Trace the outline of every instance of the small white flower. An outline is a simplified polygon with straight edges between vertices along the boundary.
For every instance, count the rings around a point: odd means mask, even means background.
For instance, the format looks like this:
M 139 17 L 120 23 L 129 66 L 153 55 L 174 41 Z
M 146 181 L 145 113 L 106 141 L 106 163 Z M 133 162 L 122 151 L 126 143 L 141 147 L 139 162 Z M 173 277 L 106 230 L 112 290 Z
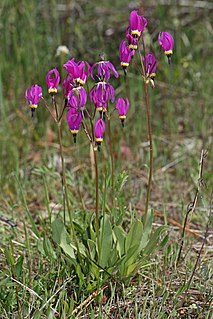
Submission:
M 68 48 L 66 48 L 68 47 L 64 45 L 60 45 L 60 47 L 59 45 L 56 51 L 56 56 L 60 56 L 62 54 L 67 54 L 67 56 L 70 52 Z

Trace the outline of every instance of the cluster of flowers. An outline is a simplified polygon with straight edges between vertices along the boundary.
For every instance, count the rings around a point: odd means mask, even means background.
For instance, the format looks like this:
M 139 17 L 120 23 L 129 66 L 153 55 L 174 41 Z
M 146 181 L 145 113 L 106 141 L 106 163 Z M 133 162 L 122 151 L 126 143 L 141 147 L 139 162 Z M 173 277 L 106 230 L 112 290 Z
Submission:
M 96 110 L 100 112 L 100 118 L 95 122 L 94 133 L 95 141 L 99 147 L 103 139 L 105 129 L 104 116 L 108 109 L 108 105 L 109 101 L 113 103 L 115 99 L 115 92 L 113 86 L 108 82 L 112 73 L 116 78 L 119 76 L 115 68 L 112 63 L 103 59 L 100 62 L 96 63 L 91 67 L 88 63 L 83 61 L 76 62 L 74 58 L 65 63 L 64 66 L 67 72 L 67 76 L 62 83 L 62 87 L 64 91 L 65 104 L 68 110 L 67 115 L 67 123 L 74 138 L 74 142 L 76 142 L 76 136 L 80 129 L 84 116 L 85 107 L 87 100 L 87 93 L 84 86 L 89 76 L 96 82 L 89 94 L 90 101 L 94 104 Z M 25 91 L 25 97 L 28 101 L 29 105 L 33 112 L 37 108 L 38 104 L 42 97 L 42 90 L 40 86 L 36 85 Z M 53 96 L 57 94 L 60 81 L 60 76 L 58 70 L 55 68 L 48 72 L 46 78 L 46 82 L 49 94 Z M 129 103 L 128 99 L 119 98 L 116 102 L 116 109 L 123 125 L 127 113 L 129 108 Z
M 119 76 L 112 63 L 104 60 L 104 57 L 101 57 L 101 62 L 95 63 L 92 67 L 85 61 L 76 62 L 74 58 L 63 64 L 68 74 L 61 84 L 64 91 L 65 104 L 68 110 L 67 115 L 67 122 L 71 132 L 74 137 L 74 142 L 76 142 L 76 136 L 80 129 L 84 116 L 84 111 L 88 112 L 85 107 L 87 100 L 87 94 L 84 86 L 89 76 L 96 82 L 89 94 L 90 101 L 94 104 L 95 108 L 100 114 L 100 118 L 96 121 L 94 129 L 94 137 L 95 141 L 99 146 L 103 140 L 105 125 L 104 121 L 106 112 L 108 112 L 108 102 L 113 103 L 115 98 L 114 88 L 109 82 L 112 73 L 115 78 Z M 125 72 L 138 47 L 138 43 L 147 25 L 147 21 L 144 16 L 138 15 L 137 11 L 133 10 L 130 15 L 130 22 L 126 32 L 126 39 L 122 41 L 119 48 L 121 65 Z M 156 60 L 153 53 L 150 53 L 144 57 L 143 65 L 144 71 L 144 79 L 148 84 L 149 80 L 154 88 L 154 78 L 156 74 Z M 28 101 L 29 105 L 34 113 L 42 96 L 42 90 L 40 86 L 36 85 L 25 91 L 25 96 Z M 158 39 L 160 45 L 170 62 L 174 43 L 174 41 L 170 33 L 166 32 L 160 32 Z M 49 94 L 53 96 L 57 93 L 60 80 L 59 73 L 55 67 L 47 73 L 46 82 Z M 119 98 L 116 102 L 116 108 L 123 127 L 129 107 L 129 103 L 128 99 Z
M 126 30 L 126 39 L 122 40 L 119 47 L 120 57 L 121 66 L 123 67 L 125 75 L 126 75 L 126 71 L 129 64 L 135 53 L 138 48 L 138 44 L 139 40 L 142 36 L 143 32 L 147 26 L 147 21 L 145 17 L 138 15 L 137 11 L 133 10 L 130 15 L 130 23 Z M 149 53 L 144 57 L 145 75 L 147 82 L 151 81 L 152 86 L 154 89 L 154 79 L 156 75 L 156 71 L 157 63 L 156 59 L 153 53 Z M 169 64 L 171 63 L 171 56 L 173 53 L 174 40 L 172 36 L 169 32 L 160 32 L 158 37 L 158 41 L 161 47 L 165 54 L 168 58 Z

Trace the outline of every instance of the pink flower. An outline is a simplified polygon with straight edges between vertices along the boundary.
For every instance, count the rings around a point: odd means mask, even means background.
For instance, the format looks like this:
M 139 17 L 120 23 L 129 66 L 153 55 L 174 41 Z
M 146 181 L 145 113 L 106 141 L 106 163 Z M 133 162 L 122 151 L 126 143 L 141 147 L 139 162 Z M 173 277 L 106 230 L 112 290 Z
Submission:
M 48 88 L 48 93 L 51 94 L 56 94 L 58 89 L 58 86 L 60 82 L 60 76 L 58 70 L 55 68 L 51 70 L 47 73 L 46 79 L 46 83 Z
M 81 124 L 82 120 L 82 113 L 77 110 L 78 109 L 73 108 L 69 108 L 67 115 L 67 122 L 74 139 L 74 143 L 76 143 L 76 137 L 80 129 Z
M 69 75 L 72 80 L 72 83 L 74 87 L 83 86 L 87 80 L 89 75 L 90 75 L 91 69 L 90 65 L 86 62 L 83 61 L 75 62 L 74 58 L 65 63 L 64 66 Z
M 95 125 L 95 127 L 94 131 L 96 144 L 98 145 L 98 149 L 100 152 L 100 145 L 103 141 L 103 137 L 105 130 L 105 125 L 104 121 L 100 118 L 101 119 L 98 119 Z
M 127 112 L 128 114 L 129 106 L 130 106 L 128 98 L 126 98 L 126 103 L 125 100 L 123 98 L 119 98 L 116 102 L 116 108 L 118 112 L 119 116 L 120 120 L 121 118 L 121 122 L 122 126 L 124 126 L 124 122 L 126 118 Z
M 129 65 L 130 61 L 133 56 L 135 52 L 135 51 L 130 49 L 130 48 L 127 44 L 125 40 L 122 40 L 119 47 L 120 59 L 120 63 L 124 70 L 125 76 L 126 74 L 126 69 Z
M 78 88 L 73 88 L 73 89 L 69 91 L 67 98 L 67 107 L 73 107 L 73 108 L 82 110 L 84 107 L 87 101 L 87 95 L 85 89 L 82 87 L 76 87 Z
M 147 20 L 142 16 L 138 15 L 137 11 L 135 10 L 133 10 L 130 15 L 130 26 L 129 24 L 130 34 L 135 38 L 139 38 L 143 32 L 147 25 Z
M 26 89 L 25 93 L 25 97 L 28 101 L 29 105 L 31 109 L 36 109 L 40 100 L 42 97 L 42 88 L 36 84 L 29 89 L 31 90 L 27 89 Z
M 118 73 L 115 68 L 113 64 L 109 61 L 103 61 L 105 60 L 98 62 L 93 65 L 91 69 L 91 76 L 94 81 L 96 76 L 96 79 L 97 77 L 99 81 L 108 81 L 110 78 L 110 72 L 112 72 L 115 78 L 117 78 L 119 77 Z M 96 73 L 96 75 L 93 74 L 96 68 L 97 68 Z
M 160 32 L 158 37 L 158 41 L 161 47 L 164 51 L 165 54 L 168 58 L 170 64 L 171 61 L 171 55 L 173 54 L 174 40 L 172 36 L 169 32 Z

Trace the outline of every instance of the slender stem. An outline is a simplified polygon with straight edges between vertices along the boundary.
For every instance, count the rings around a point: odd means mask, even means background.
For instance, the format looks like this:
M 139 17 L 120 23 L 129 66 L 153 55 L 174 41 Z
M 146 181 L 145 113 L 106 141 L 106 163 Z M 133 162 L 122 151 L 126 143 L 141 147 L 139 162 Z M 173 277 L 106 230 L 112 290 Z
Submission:
M 93 145 L 94 162 L 95 164 L 95 173 L 96 195 L 96 204 L 95 208 L 96 222 L 96 231 L 98 246 L 98 250 L 100 253 L 99 246 L 100 245 L 99 238 L 99 186 L 98 188 L 99 181 L 98 170 L 97 155 Z
M 64 203 L 64 205 L 66 200 L 67 206 L 67 207 L 69 215 L 71 226 L 72 228 L 72 215 L 69 203 L 67 188 L 67 184 L 66 180 L 65 169 L 64 158 L 63 154 L 62 139 L 61 128 L 61 124 L 59 123 L 57 123 L 58 130 L 58 134 L 60 149 L 60 153 L 62 169 L 62 184 L 63 198 L 65 198 Z M 64 206 L 64 225 L 65 223 L 65 204 Z
M 145 210 L 144 223 L 146 222 L 150 198 L 151 189 L 153 170 L 153 149 L 152 136 L 151 117 L 150 109 L 149 105 L 148 92 L 148 83 L 144 82 L 145 91 L 145 95 L 146 107 L 148 124 L 149 142 L 149 149 L 150 153 L 149 164 L 149 176 L 147 193 Z
M 58 109 L 55 97 L 55 95 L 52 95 L 52 104 L 54 105 L 56 114 L 56 118 L 59 123 L 59 116 Z
M 108 116 L 107 120 L 108 118 L 108 133 L 109 143 L 110 153 L 112 169 L 112 175 L 111 173 L 112 181 L 112 208 L 114 208 L 115 203 L 115 199 L 114 182 L 114 170 L 115 172 L 114 165 L 114 158 L 112 146 L 111 134 L 110 119 Z
M 50 109 L 44 98 L 43 97 L 41 98 L 45 105 L 45 106 L 53 119 L 57 124 L 57 120 Z
M 60 115 L 58 119 L 59 124 L 62 118 L 67 105 L 66 100 L 65 102 Z
M 189 214 L 194 212 L 197 203 L 198 197 L 200 190 L 200 186 L 202 185 L 203 179 L 202 174 L 203 176 L 203 170 L 204 160 L 207 155 L 207 153 L 202 149 L 200 157 L 199 166 L 198 183 L 195 195 L 193 201 L 188 206 L 185 217 L 184 222 L 183 228 L 181 236 L 181 240 L 180 247 L 177 259 L 176 266 L 179 263 L 183 247 L 184 242 L 185 232 Z

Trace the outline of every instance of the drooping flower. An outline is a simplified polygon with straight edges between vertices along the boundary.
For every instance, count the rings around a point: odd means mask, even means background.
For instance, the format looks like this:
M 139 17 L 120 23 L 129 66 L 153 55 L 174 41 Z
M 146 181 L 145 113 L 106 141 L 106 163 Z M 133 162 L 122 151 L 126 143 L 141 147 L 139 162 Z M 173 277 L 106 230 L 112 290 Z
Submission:
M 146 75 L 150 77 L 150 78 L 154 78 L 156 75 L 157 62 L 155 57 L 153 53 L 149 53 L 147 56 L 146 54 L 145 61 Z
M 116 102 L 116 108 L 118 112 L 119 117 L 121 121 L 122 126 L 124 127 L 124 122 L 126 118 L 127 112 L 128 114 L 129 106 L 130 106 L 128 98 L 126 98 L 126 102 L 123 98 L 118 98 L 118 100 Z
M 69 75 L 72 80 L 72 83 L 74 87 L 83 86 L 86 82 L 90 73 L 91 68 L 89 64 L 89 63 L 83 61 L 75 62 L 75 59 L 73 58 L 65 63 L 64 66 Z
M 103 90 L 98 90 L 92 89 L 90 93 L 90 98 L 91 102 L 93 102 L 96 109 L 98 111 L 101 113 L 106 111 L 108 103 L 107 95 L 105 91 Z
M 119 47 L 120 59 L 120 63 L 124 70 L 125 76 L 126 74 L 126 70 L 129 65 L 130 61 L 133 56 L 135 52 L 134 49 L 132 52 L 131 50 L 128 45 L 127 45 L 125 40 L 122 40 Z
M 80 129 L 80 128 L 82 121 L 82 112 L 77 110 L 77 109 L 70 107 L 67 114 L 67 122 L 74 139 L 74 143 L 76 143 L 76 137 Z
M 93 80 L 99 79 L 97 80 L 102 81 L 108 81 L 110 78 L 110 72 L 112 72 L 116 79 L 117 78 L 119 77 L 118 73 L 115 68 L 113 64 L 109 61 L 103 61 L 105 60 L 98 62 L 93 65 L 91 69 L 91 76 Z M 94 72 L 97 67 L 96 73 L 94 76 Z
M 40 100 L 42 97 L 42 88 L 36 84 L 29 89 L 31 90 L 27 89 L 26 89 L 25 93 L 25 97 L 28 101 L 30 107 L 32 111 L 32 117 L 34 111 L 38 106 L 38 104 Z
M 90 92 L 90 98 L 91 102 L 93 102 L 97 110 L 101 112 L 105 112 L 109 101 L 111 101 L 113 104 L 114 100 L 115 94 L 113 86 L 111 84 L 104 82 L 98 82 L 92 89 Z
M 62 87 L 64 91 L 64 98 L 67 99 L 68 97 L 68 93 L 73 89 L 72 80 L 70 77 L 71 76 L 67 76 L 63 81 L 62 83 Z
M 133 10 L 130 15 L 130 23 L 129 28 L 130 32 L 129 33 L 135 38 L 140 38 L 140 37 L 147 25 L 147 21 L 144 16 L 139 16 L 136 10 Z
M 76 87 L 78 88 L 73 88 L 73 89 L 69 91 L 67 98 L 67 107 L 73 107 L 73 108 L 82 110 L 84 107 L 87 101 L 87 95 L 85 89 L 82 87 Z
M 60 76 L 58 70 L 55 68 L 51 70 L 47 73 L 46 79 L 46 83 L 48 88 L 48 93 L 52 95 L 57 93 L 59 82 L 60 84 Z
M 105 130 L 105 124 L 103 120 L 103 119 L 99 118 L 96 122 L 94 131 L 96 144 L 98 145 L 98 149 L 100 152 L 100 146 L 103 141 L 103 138 Z
M 173 54 L 174 40 L 172 36 L 169 32 L 160 32 L 158 37 L 158 41 L 161 47 L 164 51 L 165 54 L 168 58 L 169 64 L 171 61 L 171 55 Z
M 126 32 L 126 36 L 129 46 L 130 50 L 137 50 L 138 46 L 138 40 L 129 33 L 129 28 L 127 28 Z
M 147 82 L 150 80 L 152 87 L 153 89 L 154 87 L 154 79 L 156 75 L 157 62 L 155 57 L 153 53 L 149 53 L 145 58 L 145 66 L 146 72 Z

